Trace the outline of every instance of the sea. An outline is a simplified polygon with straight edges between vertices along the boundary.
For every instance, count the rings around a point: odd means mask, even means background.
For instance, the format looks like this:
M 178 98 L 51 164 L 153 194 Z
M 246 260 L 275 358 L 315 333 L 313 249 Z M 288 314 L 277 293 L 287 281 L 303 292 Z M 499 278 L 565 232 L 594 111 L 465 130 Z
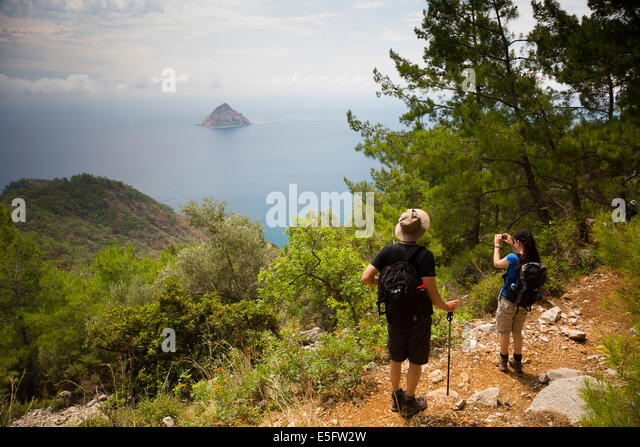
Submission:
M 354 181 L 370 180 L 371 169 L 380 168 L 379 163 L 354 149 L 364 138 L 349 127 L 346 114 L 350 109 L 357 119 L 397 130 L 406 128 L 398 120 L 407 108 L 397 99 L 372 95 L 256 96 L 213 95 L 185 96 L 170 94 L 154 96 L 78 96 L 50 95 L 12 96 L 0 98 L 0 190 L 12 181 L 22 178 L 54 179 L 87 173 L 121 181 L 180 212 L 182 206 L 191 200 L 199 202 L 208 197 L 227 203 L 227 209 L 262 221 L 267 239 L 282 248 L 287 242 L 285 228 L 266 221 L 266 215 L 275 204 L 266 202 L 270 192 L 282 192 L 290 202 L 298 198 L 289 197 L 290 185 L 295 185 L 298 194 L 307 191 L 317 194 L 348 191 L 344 178 Z M 224 101 L 254 124 L 244 127 L 215 129 L 198 126 L 202 120 Z

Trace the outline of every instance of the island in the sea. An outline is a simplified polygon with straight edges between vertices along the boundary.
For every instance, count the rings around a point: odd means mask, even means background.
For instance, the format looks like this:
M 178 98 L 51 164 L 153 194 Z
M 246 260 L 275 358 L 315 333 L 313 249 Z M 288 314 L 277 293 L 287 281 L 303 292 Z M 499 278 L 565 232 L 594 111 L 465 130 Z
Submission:
M 247 126 L 252 124 L 244 115 L 233 110 L 227 103 L 224 103 L 219 106 L 208 116 L 202 121 L 201 126 L 217 128 L 238 127 Z

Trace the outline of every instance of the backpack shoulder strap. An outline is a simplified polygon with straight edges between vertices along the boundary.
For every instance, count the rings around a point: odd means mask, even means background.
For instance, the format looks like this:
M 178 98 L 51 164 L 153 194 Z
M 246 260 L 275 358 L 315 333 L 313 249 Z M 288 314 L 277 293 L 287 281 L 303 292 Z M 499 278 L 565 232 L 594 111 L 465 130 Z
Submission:
M 526 289 L 526 281 L 524 273 L 526 269 L 527 263 L 526 263 L 521 266 L 519 274 L 519 278 L 521 283 L 521 286 L 516 300 L 514 303 L 516 307 L 518 306 Z
M 417 253 L 422 253 L 425 249 L 425 247 L 418 245 L 417 245 L 415 249 L 411 250 L 408 250 L 403 259 L 403 261 L 408 262 L 410 263 L 411 261 Z

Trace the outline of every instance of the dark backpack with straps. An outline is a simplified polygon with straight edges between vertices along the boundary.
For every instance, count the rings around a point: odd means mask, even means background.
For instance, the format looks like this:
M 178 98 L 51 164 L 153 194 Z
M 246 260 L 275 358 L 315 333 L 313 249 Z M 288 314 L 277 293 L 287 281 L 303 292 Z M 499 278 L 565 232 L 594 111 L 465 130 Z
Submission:
M 378 278 L 378 296 L 377 305 L 379 315 L 386 314 L 387 321 L 395 327 L 407 327 L 416 322 L 427 318 L 432 312 L 432 308 L 428 304 L 429 298 L 425 288 L 421 287 L 421 279 L 412 262 L 416 254 L 424 252 L 424 247 L 418 246 L 413 251 L 409 250 L 404 258 L 384 268 Z
M 527 308 L 531 310 L 532 305 L 542 298 L 542 294 L 540 289 L 547 279 L 547 270 L 545 266 L 536 262 L 526 262 L 521 268 L 515 283 L 508 285 L 506 289 L 506 299 L 521 307 Z M 506 272 L 504 276 L 506 279 Z

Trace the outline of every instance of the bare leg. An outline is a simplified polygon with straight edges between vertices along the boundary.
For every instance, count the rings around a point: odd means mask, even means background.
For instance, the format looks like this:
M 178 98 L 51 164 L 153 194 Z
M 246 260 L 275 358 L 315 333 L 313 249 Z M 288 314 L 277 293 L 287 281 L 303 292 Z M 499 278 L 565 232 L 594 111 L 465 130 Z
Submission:
M 513 334 L 514 354 L 522 354 L 523 340 L 522 332 L 513 332 Z
M 402 363 L 391 360 L 390 363 L 390 378 L 393 391 L 397 391 L 400 387 L 401 373 L 401 369 Z
M 500 333 L 498 334 L 500 349 L 500 353 L 503 355 L 507 355 L 508 353 L 509 344 L 510 340 L 510 334 L 508 333 Z M 514 335 L 514 346 L 515 344 L 515 333 Z M 520 345 L 520 349 L 521 347 L 523 345 Z
M 414 396 L 418 383 L 420 379 L 422 370 L 422 366 L 414 364 L 409 361 L 409 368 L 407 374 L 407 389 L 406 394 L 409 396 Z

